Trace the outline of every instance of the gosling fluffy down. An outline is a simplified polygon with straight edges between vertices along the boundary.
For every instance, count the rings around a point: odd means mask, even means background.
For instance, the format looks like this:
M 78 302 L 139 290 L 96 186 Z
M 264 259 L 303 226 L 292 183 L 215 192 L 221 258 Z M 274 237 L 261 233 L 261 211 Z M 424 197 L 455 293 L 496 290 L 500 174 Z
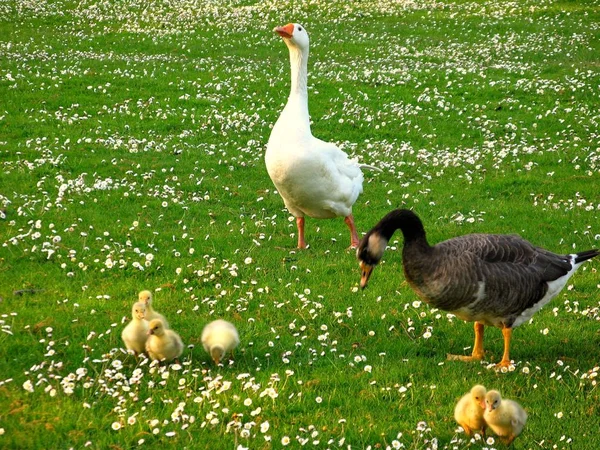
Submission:
M 205 350 L 209 353 L 215 364 L 219 364 L 222 359 L 228 352 L 232 352 L 238 345 L 240 341 L 238 333 L 235 327 L 232 323 L 220 319 L 209 323 L 204 328 L 201 335 L 201 341 Z
M 481 430 L 483 435 L 485 432 L 486 424 L 484 420 L 485 404 L 486 388 L 481 385 L 474 385 L 472 389 L 461 398 L 456 405 L 454 412 L 454 416 L 456 421 L 465 431 L 467 435 L 471 435 L 475 431 Z
M 132 319 L 123 330 L 121 336 L 124 343 L 127 349 L 134 352 L 136 355 L 144 352 L 148 333 L 148 322 L 145 318 L 146 312 L 146 307 L 144 303 L 140 302 L 136 302 L 132 307 Z
M 148 290 L 142 290 L 138 295 L 138 301 L 143 302 L 146 306 L 146 320 L 150 321 L 156 319 L 162 319 L 165 328 L 170 328 L 169 324 L 163 315 L 154 310 L 152 306 L 153 296 L 152 292 Z
M 508 399 L 503 399 L 498 391 L 492 390 L 487 392 L 485 401 L 486 407 L 484 415 L 484 419 L 489 427 L 498 435 L 501 441 L 508 445 L 521 433 L 525 425 L 527 418 L 527 414 L 523 408 L 516 402 Z
M 182 354 L 184 346 L 180 337 L 175 331 L 166 328 L 162 320 L 160 319 L 155 319 L 149 322 L 148 338 L 146 344 L 146 352 L 151 359 L 161 361 L 170 361 L 178 357 Z

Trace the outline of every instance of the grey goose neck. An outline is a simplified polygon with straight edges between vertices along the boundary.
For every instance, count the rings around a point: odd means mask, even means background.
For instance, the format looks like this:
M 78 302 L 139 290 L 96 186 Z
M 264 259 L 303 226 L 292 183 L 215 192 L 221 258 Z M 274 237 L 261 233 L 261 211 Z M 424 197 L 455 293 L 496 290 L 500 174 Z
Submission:
M 396 230 L 400 229 L 403 234 L 405 245 L 412 243 L 410 242 L 418 241 L 429 246 L 426 239 L 426 233 L 423 224 L 417 215 L 413 211 L 406 209 L 396 209 L 387 214 L 375 227 L 376 231 L 387 240 L 389 241 Z

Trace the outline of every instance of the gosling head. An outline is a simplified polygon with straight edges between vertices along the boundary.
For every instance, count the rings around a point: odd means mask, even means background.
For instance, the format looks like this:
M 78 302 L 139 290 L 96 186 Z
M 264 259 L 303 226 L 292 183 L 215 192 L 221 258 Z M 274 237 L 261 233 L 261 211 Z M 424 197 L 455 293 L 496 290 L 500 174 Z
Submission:
M 138 295 L 138 300 L 146 305 L 150 305 L 152 302 L 152 292 L 148 290 L 142 290 Z
M 476 403 L 483 409 L 487 408 L 485 402 L 486 398 L 486 389 L 484 386 L 480 385 L 474 385 L 470 391 L 473 401 Z
M 149 324 L 148 336 L 149 335 L 154 335 L 160 337 L 164 335 L 165 331 L 164 324 L 161 319 L 153 319 Z
M 485 397 L 485 405 L 487 410 L 491 412 L 500 406 L 502 400 L 501 396 L 499 392 L 495 390 L 488 391 Z
M 212 347 L 211 346 L 210 353 L 211 357 L 217 366 L 219 364 L 225 353 L 224 349 L 222 346 L 216 345 Z
M 146 307 L 145 303 L 141 302 L 135 302 L 132 308 L 132 317 L 135 319 L 141 320 L 145 319 L 146 311 Z

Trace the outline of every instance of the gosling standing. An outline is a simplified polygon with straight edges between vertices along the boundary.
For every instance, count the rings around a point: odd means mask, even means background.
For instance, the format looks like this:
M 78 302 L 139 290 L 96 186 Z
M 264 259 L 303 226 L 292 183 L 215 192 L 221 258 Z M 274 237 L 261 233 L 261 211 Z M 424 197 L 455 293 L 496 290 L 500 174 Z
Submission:
M 233 351 L 240 342 L 238 333 L 234 325 L 224 320 L 219 319 L 209 323 L 205 327 L 202 332 L 201 341 L 205 349 L 210 355 L 217 366 L 227 352 Z
M 484 419 L 486 388 L 481 385 L 474 385 L 472 389 L 459 400 L 455 408 L 454 413 L 455 420 L 465 431 L 467 435 L 471 435 L 473 431 L 481 430 L 482 434 L 485 434 L 486 423 L 485 423 Z
M 146 305 L 146 320 L 150 321 L 154 319 L 162 319 L 165 328 L 169 328 L 169 324 L 165 317 L 153 309 L 152 304 L 153 299 L 153 295 L 151 291 L 147 290 L 142 290 L 138 296 L 138 300 Z
M 132 307 L 132 319 L 123 330 L 121 336 L 124 343 L 127 349 L 134 352 L 135 356 L 143 352 L 144 352 L 149 328 L 147 319 L 145 321 L 146 309 L 145 303 L 137 302 Z
M 525 425 L 527 418 L 527 413 L 517 402 L 502 398 L 499 392 L 495 390 L 487 392 L 485 401 L 486 407 L 484 415 L 484 419 L 489 427 L 498 435 L 501 441 L 508 445 L 521 433 Z

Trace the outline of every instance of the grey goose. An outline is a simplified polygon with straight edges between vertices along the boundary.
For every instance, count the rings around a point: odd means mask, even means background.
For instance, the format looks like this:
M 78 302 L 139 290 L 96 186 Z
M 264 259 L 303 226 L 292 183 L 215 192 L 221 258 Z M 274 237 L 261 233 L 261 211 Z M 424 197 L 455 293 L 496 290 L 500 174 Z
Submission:
M 590 250 L 572 254 L 557 254 L 536 246 L 517 235 L 489 234 L 472 234 L 456 237 L 432 246 L 428 243 L 422 222 L 413 211 L 405 209 L 397 209 L 387 214 L 362 238 L 357 249 L 357 256 L 361 270 L 361 288 L 365 288 L 374 268 L 380 261 L 389 241 L 396 230 L 400 228 L 404 238 L 402 257 L 404 273 L 409 284 L 422 299 L 434 307 L 450 312 L 463 320 L 475 322 L 475 341 L 471 356 L 448 356 L 452 359 L 471 360 L 482 360 L 484 355 L 483 346 L 484 326 L 493 326 L 502 329 L 504 341 L 504 353 L 498 367 L 508 367 L 511 363 L 509 351 L 512 329 L 528 321 L 531 317 L 560 292 L 570 277 L 583 262 L 600 254 L 600 250 Z

